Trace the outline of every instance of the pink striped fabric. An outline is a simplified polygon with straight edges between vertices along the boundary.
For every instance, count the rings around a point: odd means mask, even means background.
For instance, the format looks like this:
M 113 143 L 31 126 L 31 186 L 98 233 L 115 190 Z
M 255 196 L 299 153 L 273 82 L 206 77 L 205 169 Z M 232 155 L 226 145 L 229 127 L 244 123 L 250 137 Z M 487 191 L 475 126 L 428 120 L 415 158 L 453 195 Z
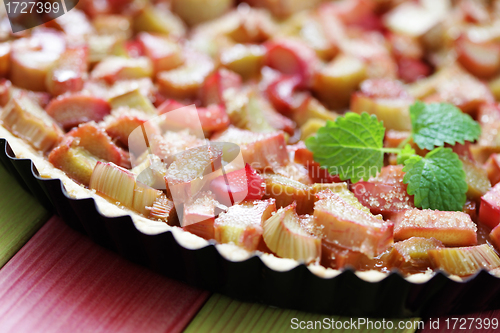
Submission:
M 95 244 L 91 240 L 66 226 L 58 217 L 53 217 L 0 271 L 0 325 L 2 332 L 117 332 L 181 332 L 209 296 L 208 292 L 196 289 L 177 281 L 166 278 L 134 264 Z

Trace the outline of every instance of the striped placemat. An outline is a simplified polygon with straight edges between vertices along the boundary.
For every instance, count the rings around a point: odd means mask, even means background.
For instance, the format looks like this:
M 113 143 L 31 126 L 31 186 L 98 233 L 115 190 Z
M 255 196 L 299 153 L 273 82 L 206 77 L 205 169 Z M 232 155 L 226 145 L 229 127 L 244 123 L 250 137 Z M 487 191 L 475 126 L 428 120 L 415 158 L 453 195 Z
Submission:
M 417 319 L 388 320 L 368 318 L 348 318 L 336 316 L 329 316 L 267 306 L 258 304 L 241 302 L 215 293 L 200 311 L 187 328 L 185 333 L 204 332 L 294 332 L 304 330 L 315 332 L 370 332 L 413 333 L 419 327 L 424 327 L 424 323 Z
M 85 236 L 69 228 L 57 217 L 52 217 L 0 271 L 0 332 L 178 332 L 182 331 L 206 300 L 209 293 L 159 275 L 143 267 L 136 265 L 97 245 Z
M 51 216 L 37 200 L 22 188 L 17 182 L 15 178 L 8 174 L 4 167 L 0 164 L 0 268 L 28 241 L 28 240 L 41 226 Z

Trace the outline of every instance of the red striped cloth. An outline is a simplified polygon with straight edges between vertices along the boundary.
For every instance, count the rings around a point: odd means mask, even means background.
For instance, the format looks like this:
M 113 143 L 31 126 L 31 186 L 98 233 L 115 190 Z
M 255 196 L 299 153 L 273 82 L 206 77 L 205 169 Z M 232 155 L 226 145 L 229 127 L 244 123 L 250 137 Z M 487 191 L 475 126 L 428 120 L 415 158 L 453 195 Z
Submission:
M 209 293 L 159 275 L 149 270 L 129 262 L 115 254 L 95 244 L 91 240 L 66 226 L 58 217 L 53 217 L 0 271 L 0 326 L 2 332 L 31 332 L 35 331 L 68 332 L 179 332 L 186 326 L 208 297 Z

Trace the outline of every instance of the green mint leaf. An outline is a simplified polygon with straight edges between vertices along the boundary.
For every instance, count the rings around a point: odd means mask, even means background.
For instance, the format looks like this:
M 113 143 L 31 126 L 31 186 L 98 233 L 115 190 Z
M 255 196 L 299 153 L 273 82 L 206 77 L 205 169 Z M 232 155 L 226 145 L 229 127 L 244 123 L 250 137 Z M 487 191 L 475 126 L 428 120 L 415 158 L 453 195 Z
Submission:
M 404 164 L 406 160 L 416 154 L 415 150 L 412 148 L 410 144 L 406 144 L 402 150 L 398 153 L 397 159 L 397 163 L 400 164 Z
M 474 141 L 480 136 L 481 130 L 480 125 L 469 116 L 453 105 L 446 103 L 436 103 L 428 104 L 418 101 L 410 107 L 410 113 L 412 125 L 412 134 L 414 142 L 422 149 L 432 150 L 436 146 L 442 146 L 446 143 L 453 145 L 457 142 L 461 144 L 465 141 Z
M 407 193 L 414 196 L 414 200 L 415 206 L 425 209 L 429 208 L 445 211 L 461 211 L 466 200 L 466 193 L 468 188 L 465 178 L 465 173 L 458 155 L 449 148 L 440 147 L 428 153 L 425 158 L 415 155 L 406 160 L 403 170 L 406 173 L 402 182 L 408 184 Z
M 338 174 L 342 180 L 350 179 L 355 183 L 362 179 L 367 180 L 372 176 L 376 176 L 383 166 L 383 159 L 384 155 L 383 144 L 385 129 L 382 123 L 377 120 L 376 116 L 371 116 L 366 113 L 359 114 L 348 112 L 342 117 L 338 117 L 334 122 L 328 121 L 326 125 L 318 130 L 316 135 L 307 139 L 306 144 L 307 148 L 313 152 L 315 161 L 319 163 L 323 167 L 327 168 L 331 174 Z

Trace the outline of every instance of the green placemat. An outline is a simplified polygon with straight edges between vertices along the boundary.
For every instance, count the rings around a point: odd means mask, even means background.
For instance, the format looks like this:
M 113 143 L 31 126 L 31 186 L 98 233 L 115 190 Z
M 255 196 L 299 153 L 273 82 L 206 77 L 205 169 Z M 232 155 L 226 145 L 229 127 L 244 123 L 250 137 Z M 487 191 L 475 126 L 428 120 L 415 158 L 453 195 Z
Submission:
M 294 310 L 282 309 L 258 304 L 241 302 L 215 293 L 211 297 L 186 329 L 184 333 L 197 332 L 293 332 L 304 330 L 316 332 L 389 332 L 414 333 L 418 327 L 423 328 L 423 322 L 416 318 L 388 320 L 369 318 L 352 318 L 308 313 Z
M 15 178 L 8 174 L 3 165 L 0 165 L 0 268 L 19 250 L 50 216 L 49 212 L 29 193 L 22 188 L 17 182 Z

